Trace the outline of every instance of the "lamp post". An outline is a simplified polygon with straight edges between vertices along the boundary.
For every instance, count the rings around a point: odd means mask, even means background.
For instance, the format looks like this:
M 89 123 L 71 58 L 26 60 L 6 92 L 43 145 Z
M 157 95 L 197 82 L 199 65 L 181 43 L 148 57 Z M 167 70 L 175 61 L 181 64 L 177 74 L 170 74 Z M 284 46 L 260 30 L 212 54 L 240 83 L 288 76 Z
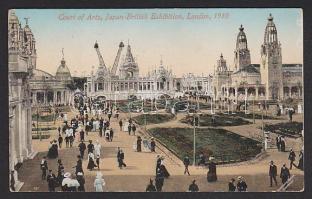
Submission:
M 255 117 L 254 104 L 254 96 L 253 99 L 253 110 L 252 108 L 253 114 L 253 124 L 255 124 Z
M 193 113 L 195 114 L 191 113 L 189 114 L 193 116 L 193 164 L 195 167 L 196 163 L 196 116 L 198 119 L 198 127 L 199 125 L 199 114 Z

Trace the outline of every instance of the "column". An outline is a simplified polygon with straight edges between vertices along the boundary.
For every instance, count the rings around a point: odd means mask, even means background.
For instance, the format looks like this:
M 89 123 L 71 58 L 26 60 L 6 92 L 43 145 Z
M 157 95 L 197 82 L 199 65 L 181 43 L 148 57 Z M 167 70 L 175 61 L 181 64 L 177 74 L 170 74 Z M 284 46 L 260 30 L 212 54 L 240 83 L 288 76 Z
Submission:
M 63 93 L 64 92 L 60 91 L 60 102 L 58 103 L 63 104 Z
M 32 105 L 35 105 L 37 102 L 36 98 L 37 94 L 37 93 L 35 90 L 32 95 Z
M 292 96 L 291 87 L 289 87 L 289 96 L 291 99 Z
M 55 106 L 57 99 L 57 94 L 55 90 L 53 93 L 53 103 Z
M 245 98 L 248 99 L 248 88 L 245 88 Z
M 44 98 L 43 103 L 46 104 L 47 102 L 47 95 L 46 91 L 43 92 Z
M 256 89 L 256 100 L 258 100 L 259 96 L 259 87 L 254 88 Z

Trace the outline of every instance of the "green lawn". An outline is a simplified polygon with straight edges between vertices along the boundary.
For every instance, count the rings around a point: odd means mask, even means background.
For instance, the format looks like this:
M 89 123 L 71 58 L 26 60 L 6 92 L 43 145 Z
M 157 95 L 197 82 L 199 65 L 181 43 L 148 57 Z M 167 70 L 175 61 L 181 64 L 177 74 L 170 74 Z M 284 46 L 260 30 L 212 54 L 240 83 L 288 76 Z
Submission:
M 142 125 L 144 125 L 145 123 L 145 116 L 146 118 L 146 124 L 155 124 L 166 122 L 173 119 L 174 117 L 174 115 L 170 114 L 145 114 L 147 115 L 142 114 L 131 118 L 135 120 L 137 124 Z
M 221 164 L 225 163 L 243 161 L 250 159 L 254 157 L 261 152 L 261 143 L 225 130 L 221 129 L 199 128 L 201 129 L 196 129 L 196 157 L 198 158 L 200 151 L 204 153 L 206 157 L 212 155 L 215 157 L 217 162 Z M 193 156 L 193 128 L 154 128 L 149 130 L 151 134 L 168 148 L 176 154 L 181 159 L 188 155 L 192 162 Z
M 215 114 L 214 116 L 215 118 L 215 122 L 213 123 L 212 119 L 212 115 L 209 114 L 199 115 L 199 125 L 202 126 L 236 126 L 250 124 L 250 122 L 239 117 L 230 115 Z M 193 120 L 194 120 L 193 116 L 187 115 L 186 117 L 179 121 L 183 123 L 189 123 L 187 124 L 193 125 Z

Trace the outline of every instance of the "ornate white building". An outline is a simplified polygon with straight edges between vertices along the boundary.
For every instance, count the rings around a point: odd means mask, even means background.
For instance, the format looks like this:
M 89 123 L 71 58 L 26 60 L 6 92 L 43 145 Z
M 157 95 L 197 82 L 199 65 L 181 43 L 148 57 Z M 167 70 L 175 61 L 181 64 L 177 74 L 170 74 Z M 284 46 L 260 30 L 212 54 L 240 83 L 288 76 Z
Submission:
M 278 40 L 276 27 L 273 21 L 272 15 L 270 13 L 265 30 L 264 37 L 264 41 L 261 46 L 260 59 L 260 64 L 251 64 L 250 53 L 247 42 L 247 38 L 242 25 L 240 27 L 236 42 L 236 47 L 234 53 L 234 71 L 231 71 L 228 67 L 225 60 L 221 54 L 220 58 L 217 62 L 217 67 L 214 72 L 213 83 L 213 95 L 214 99 L 220 101 L 229 99 L 236 102 L 242 100 L 282 100 L 290 97 L 293 98 L 302 99 L 303 87 L 302 64 L 282 64 L 281 44 Z
M 55 76 L 51 75 L 51 74 L 39 69 L 34 69 L 29 81 L 30 85 L 31 93 L 31 98 L 32 106 L 43 105 L 67 105 L 71 103 L 71 96 L 73 92 L 69 87 L 72 82 L 72 77 L 70 71 L 67 66 L 63 55 L 60 65 L 59 65 Z
M 87 82 L 85 85 L 85 94 L 93 99 L 100 98 L 108 100 L 125 100 L 134 96 L 140 99 L 148 99 L 156 98 L 162 95 L 166 95 L 173 97 L 175 93 L 177 84 L 171 70 L 165 69 L 165 68 L 161 60 L 160 66 L 156 69 L 150 72 L 144 77 L 140 77 L 139 72 L 139 67 L 134 58 L 131 51 L 131 46 L 128 44 L 125 58 L 119 68 L 119 75 L 116 74 L 121 51 L 124 45 L 121 41 L 114 64 L 111 69 L 108 69 L 104 63 L 103 57 L 100 52 L 98 43 L 95 43 L 95 48 L 99 58 L 100 63 L 96 73 L 92 72 L 90 76 L 87 77 Z
M 28 22 L 26 18 L 26 24 L 24 28 L 21 25 L 18 18 L 15 14 L 15 10 L 10 10 L 8 20 L 8 63 L 9 95 L 9 170 L 15 174 L 13 174 L 15 182 L 14 189 L 18 190 L 23 183 L 19 182 L 18 177 L 17 166 L 25 160 L 33 156 L 34 152 L 32 146 L 32 129 L 31 124 L 32 124 L 30 87 L 29 86 L 29 79 L 32 74 L 33 69 L 36 67 L 36 54 L 35 39 L 28 25 Z M 11 174 L 10 179 L 11 181 Z

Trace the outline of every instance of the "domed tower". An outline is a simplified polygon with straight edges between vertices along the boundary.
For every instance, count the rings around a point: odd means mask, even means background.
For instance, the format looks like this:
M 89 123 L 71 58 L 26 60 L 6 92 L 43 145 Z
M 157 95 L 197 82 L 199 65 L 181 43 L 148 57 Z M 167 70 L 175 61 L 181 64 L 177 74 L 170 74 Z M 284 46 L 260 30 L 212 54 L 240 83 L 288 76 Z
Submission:
M 261 83 L 265 84 L 266 92 L 266 99 L 283 99 L 282 65 L 281 45 L 278 39 L 277 34 L 277 30 L 275 24 L 274 24 L 272 15 L 270 13 L 268 20 L 265 30 L 264 37 L 264 42 L 261 46 L 261 61 L 260 65 Z
M 243 26 L 241 25 L 239 29 L 239 32 L 237 36 L 236 47 L 236 48 L 234 52 L 234 68 L 236 71 L 242 68 L 251 64 L 250 53 L 249 48 L 248 50 L 247 39 L 246 34 L 245 34 Z
M 64 58 L 63 48 L 62 51 L 62 56 L 63 54 L 62 58 L 61 63 L 58 68 L 56 74 L 56 79 L 61 81 L 65 81 L 63 82 L 68 83 L 73 80 L 72 79 L 71 74 L 66 64 L 66 62 Z
M 130 45 L 128 43 L 126 56 L 124 62 L 121 67 L 120 70 L 120 77 L 124 79 L 135 79 L 139 77 L 139 71 L 138 64 L 136 63 L 132 54 Z
M 221 59 L 217 60 L 217 72 L 223 72 L 227 71 L 226 61 L 223 57 L 222 53 L 221 52 L 220 58 Z

